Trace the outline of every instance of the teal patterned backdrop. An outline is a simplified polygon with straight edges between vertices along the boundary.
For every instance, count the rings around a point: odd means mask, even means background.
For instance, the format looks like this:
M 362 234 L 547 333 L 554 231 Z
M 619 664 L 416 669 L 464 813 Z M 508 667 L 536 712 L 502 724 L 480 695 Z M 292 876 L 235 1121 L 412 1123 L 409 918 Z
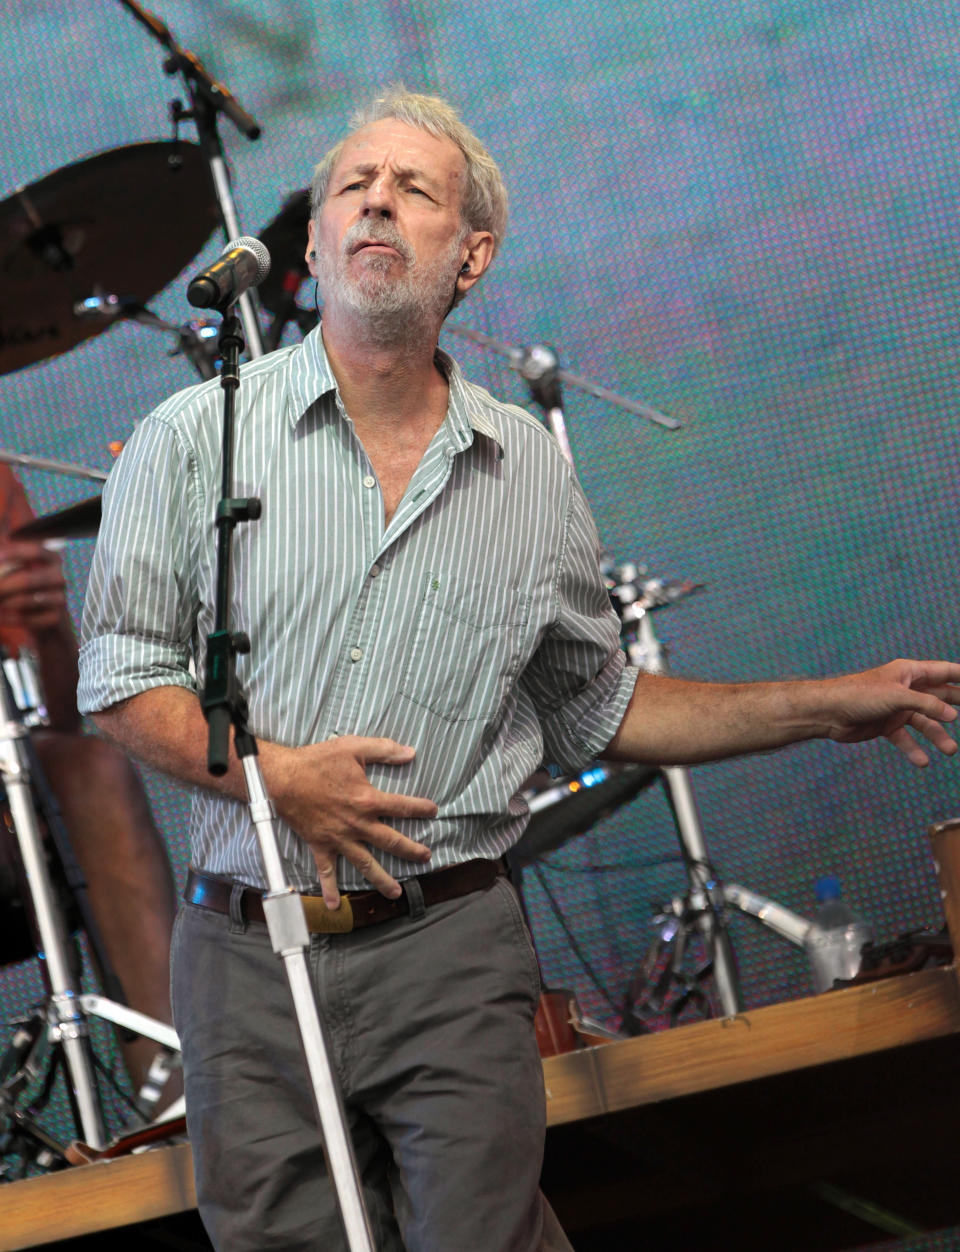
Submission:
M 681 420 L 673 434 L 569 388 L 567 417 L 582 479 L 612 557 L 707 584 L 705 592 L 657 616 L 676 673 L 713 679 L 757 679 L 848 671 L 904 653 L 956 654 L 957 421 L 952 400 L 957 372 L 959 5 L 886 0 L 692 0 L 618 4 L 533 0 L 502 7 L 459 0 L 319 4 L 308 0 L 156 1 L 161 16 L 264 124 L 256 145 L 223 129 L 244 229 L 255 234 L 308 179 L 314 159 L 342 130 L 355 102 L 390 80 L 449 96 L 500 159 L 512 197 L 511 235 L 492 273 L 454 316 L 509 343 L 553 342 L 568 367 Z M 958 812 L 958 766 L 943 761 L 918 774 L 881 744 L 848 749 L 814 743 L 780 754 L 697 769 L 694 777 L 709 849 L 721 874 L 809 913 L 815 876 L 835 871 L 880 938 L 941 923 L 925 828 Z M 160 50 L 118 2 L 13 1 L 6 6 L 0 84 L 6 104 L 0 196 L 97 151 L 170 134 L 165 110 L 177 87 L 162 74 Z M 576 989 L 588 1011 L 615 1023 L 628 977 L 651 938 L 651 906 L 683 888 L 676 841 L 662 797 L 651 791 L 528 876 L 529 904 L 547 979 Z M 107 467 L 109 439 L 126 437 L 138 417 L 193 375 L 163 336 L 124 323 L 66 355 L 0 378 L 0 446 Z M 749 1004 L 803 995 L 809 986 L 802 954 L 743 920 L 733 924 Z M 524 385 L 497 357 L 450 339 L 468 372 L 504 398 L 525 403 Z M 150 786 L 179 871 L 184 868 L 183 798 L 155 779 Z M 35 508 L 47 510 L 90 493 L 77 482 L 32 472 L 24 475 Z M 186 320 L 185 276 L 219 249 L 215 239 L 154 302 L 172 322 Z M 67 551 L 75 611 L 81 602 L 92 542 L 78 540 Z M 35 993 L 29 966 L 3 977 L 4 1000 L 15 1007 Z M 545 883 L 596 983 L 550 907 Z

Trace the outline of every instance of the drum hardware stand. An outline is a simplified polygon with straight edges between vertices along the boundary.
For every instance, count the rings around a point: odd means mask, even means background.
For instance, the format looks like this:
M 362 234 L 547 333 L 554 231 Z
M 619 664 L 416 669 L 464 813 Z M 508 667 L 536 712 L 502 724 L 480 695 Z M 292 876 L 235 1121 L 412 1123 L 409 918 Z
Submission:
M 134 0 L 120 0 L 121 4 L 142 24 L 167 52 L 163 67 L 168 76 L 181 75 L 191 108 L 186 109 L 178 98 L 169 104 L 174 139 L 179 138 L 179 127 L 183 121 L 193 120 L 196 126 L 199 142 L 209 164 L 212 183 L 219 207 L 225 240 L 231 241 L 242 235 L 232 191 L 230 176 L 217 126 L 218 114 L 225 114 L 241 134 L 251 141 L 259 139 L 262 130 L 256 120 L 244 110 L 226 86 L 213 78 L 196 54 L 179 46 L 165 23 Z M 249 357 L 256 358 L 263 355 L 263 342 L 257 304 L 253 292 L 245 292 L 238 301 Z
M 681 986 L 680 1000 L 670 1011 L 674 1019 L 690 999 L 705 1003 L 697 993 L 703 978 L 713 973 L 722 1010 L 728 1016 L 742 1009 L 741 991 L 727 921 L 730 908 L 739 911 L 795 945 L 803 947 L 815 923 L 784 906 L 741 885 L 721 882 L 709 861 L 692 792 L 688 770 L 665 766 L 662 771 L 680 842 L 689 883 L 688 893 L 664 905 L 657 918 L 658 936 L 629 986 L 627 1013 L 642 1022 L 646 1008 L 658 1013 L 665 1007 L 671 981 Z M 650 613 L 700 589 L 700 585 L 649 579 L 633 565 L 620 566 L 611 582 L 611 594 L 620 610 L 623 641 L 632 663 L 652 673 L 665 673 L 664 650 L 654 634 Z M 692 977 L 682 972 L 688 939 L 694 933 L 701 934 L 709 958 L 706 966 Z M 663 977 L 653 987 L 648 979 L 659 960 L 669 950 L 669 958 Z M 638 1003 L 637 992 L 643 988 L 646 1004 Z
M 257 520 L 262 509 L 258 498 L 233 498 L 232 472 L 235 431 L 235 396 L 240 383 L 239 358 L 243 342 L 232 304 L 224 308 L 219 350 L 223 393 L 222 494 L 216 513 L 217 541 L 214 631 L 208 636 L 202 706 L 209 726 L 208 769 L 213 776 L 223 776 L 228 770 L 230 731 L 233 727 L 235 749 L 243 769 L 251 818 L 257 833 L 269 888 L 262 901 L 273 950 L 284 962 L 310 1077 L 325 1157 L 351 1252 L 374 1252 L 372 1233 L 361 1190 L 358 1170 L 347 1126 L 342 1097 L 330 1059 L 328 1044 L 312 986 L 307 959 L 310 939 L 300 899 L 286 879 L 274 824 L 275 813 L 258 764 L 256 740 L 247 724 L 247 705 L 236 674 L 236 655 L 250 652 L 249 637 L 229 629 L 232 536 L 237 523 Z
M 625 1028 L 631 1034 L 647 1033 L 654 1018 L 668 1012 L 671 1025 L 675 1025 L 686 1008 L 693 1002 L 701 1008 L 703 1016 L 710 1016 L 710 1001 L 705 987 L 706 981 L 714 972 L 714 963 L 710 958 L 691 974 L 684 969 L 689 936 L 702 930 L 702 921 L 693 892 L 675 897 L 656 915 L 657 936 L 640 965 L 631 976 L 626 993 L 623 1017 Z M 771 900 L 735 883 L 720 884 L 707 864 L 698 867 L 707 880 L 708 910 L 729 945 L 726 928 L 728 911 L 733 908 L 752 918 L 793 944 L 803 948 L 816 923 Z
M 167 321 L 139 302 L 110 293 L 96 292 L 74 306 L 75 315 L 81 317 L 116 318 L 135 322 L 157 332 L 174 334 L 177 346 L 169 352 L 170 356 L 182 355 L 195 367 L 202 381 L 210 381 L 217 376 L 212 350 L 212 341 L 218 332 L 206 321 L 194 320 L 178 325 Z
M 46 780 L 30 736 L 28 723 L 41 724 L 43 719 L 35 684 L 26 680 L 17 661 L 6 656 L 0 665 L 0 773 L 25 874 L 25 898 L 32 910 L 49 998 L 16 1026 L 14 1036 L 0 1062 L 0 1121 L 7 1120 L 10 1126 L 3 1138 L 8 1145 L 17 1140 L 45 1168 L 61 1163 L 65 1149 L 36 1124 L 31 1114 L 44 1104 L 52 1087 L 58 1061 L 64 1062 L 68 1094 L 78 1132 L 95 1147 L 105 1147 L 106 1133 L 102 1104 L 96 1082 L 87 1018 L 95 1015 L 118 1026 L 127 1037 L 137 1033 L 162 1045 L 137 1100 L 140 1119 L 147 1120 L 157 1105 L 180 1042 L 172 1028 L 126 1006 L 121 985 L 110 964 L 98 926 L 89 906 L 86 881 L 73 853 L 54 794 Z M 70 957 L 71 941 L 49 870 L 35 801 L 38 802 L 105 989 L 112 997 L 80 994 Z M 50 1044 L 58 1049 L 33 1110 L 18 1110 L 15 1103 L 26 1088 L 39 1077 Z M 10 680 L 16 679 L 23 707 L 19 707 Z M 183 1100 L 175 1102 L 164 1116 L 177 1115 Z
M 91 469 L 74 463 L 9 451 L 0 449 L 0 462 L 7 463 L 20 467 L 87 479 L 98 482 L 105 482 L 108 476 L 105 472 Z
M 709 976 L 713 979 L 722 1014 L 730 1018 L 744 1009 L 741 985 L 727 923 L 727 907 L 735 907 L 801 947 L 812 923 L 784 907 L 737 885 L 720 883 L 709 861 L 688 768 L 667 765 L 660 770 L 677 833 L 689 885 L 687 893 L 660 910 L 660 932 L 629 990 L 627 1009 L 642 1024 L 645 1008 L 662 1009 L 674 983 L 682 989 L 671 1014 L 674 1020 L 690 1002 L 709 1007 L 703 984 Z M 621 641 L 632 664 L 652 674 L 666 674 L 665 652 L 654 631 L 650 613 L 701 589 L 701 584 L 647 578 L 635 565 L 607 570 L 611 598 L 621 620 Z M 564 422 L 561 383 L 567 380 L 581 387 L 584 381 L 561 370 L 555 349 L 543 343 L 527 349 L 512 349 L 476 332 L 450 326 L 453 331 L 505 354 L 526 380 L 534 400 L 545 411 L 547 423 L 571 466 L 576 470 Z M 670 428 L 677 428 L 678 422 L 643 406 L 637 406 L 603 389 L 591 386 L 582 388 Z M 682 970 L 690 936 L 698 934 L 707 953 L 707 963 L 691 976 Z M 666 971 L 654 985 L 650 978 L 660 956 L 670 953 Z M 634 990 L 641 987 L 649 1005 L 637 1005 Z
M 86 1140 L 101 1148 L 105 1142 L 105 1123 L 94 1076 L 92 1052 L 86 1020 L 81 1012 L 67 954 L 65 927 L 55 896 L 43 850 L 42 838 L 31 796 L 31 761 L 26 741 L 29 733 L 17 711 L 5 675 L 0 682 L 0 772 L 27 880 L 49 988 L 47 1016 L 50 1039 L 60 1046 L 65 1064 L 71 1101 L 80 1128 Z
M 211 342 L 218 333 L 207 320 L 195 319 L 178 325 L 167 321 L 139 302 L 99 290 L 74 305 L 74 314 L 77 318 L 133 321 L 155 331 L 176 336 L 176 346 L 167 353 L 172 357 L 182 355 L 194 366 L 202 381 L 209 381 L 217 377 Z M 0 458 L 13 464 L 102 481 L 106 480 L 108 474 L 67 463 L 9 453 L 0 452 Z
M 743 1000 L 734 956 L 722 913 L 717 907 L 715 878 L 708 870 L 706 850 L 688 769 L 672 766 L 660 770 L 674 820 L 689 883 L 689 907 L 684 914 L 700 933 L 710 955 L 710 963 L 723 1015 L 732 1017 L 742 1010 Z M 611 597 L 619 603 L 621 621 L 627 629 L 620 632 L 631 663 L 653 674 L 666 673 L 663 651 L 655 635 L 649 611 L 696 589 L 693 584 L 671 584 L 669 593 L 658 583 L 659 601 L 651 589 L 642 594 L 623 578 L 620 585 L 611 589 Z M 560 369 L 557 351 L 544 343 L 514 354 L 513 363 L 527 381 L 534 401 L 545 411 L 547 424 L 575 473 L 576 468 L 566 431 L 561 383 L 568 380 L 582 386 L 582 381 Z M 662 426 L 675 430 L 680 423 L 644 406 L 626 406 Z M 623 404 L 620 398 L 607 393 L 602 397 Z M 595 395 L 605 389 L 585 388 Z
M 671 941 L 677 945 L 677 955 L 682 959 L 686 936 L 691 931 L 699 932 L 705 946 L 723 1016 L 734 1016 L 743 1010 L 742 992 L 722 905 L 722 889 L 710 865 L 688 769 L 680 766 L 663 766 L 660 771 L 676 829 L 689 885 L 677 927 L 672 928 Z M 664 650 L 656 636 L 651 619 L 654 610 L 672 603 L 698 589 L 698 585 L 689 583 L 667 583 L 654 579 L 641 582 L 636 567 L 628 565 L 615 572 L 619 583 L 611 588 L 611 597 L 619 609 L 622 624 L 621 637 L 631 664 L 651 674 L 667 673 Z
M 556 350 L 548 344 L 537 343 L 530 347 L 518 347 L 464 325 L 448 322 L 443 326 L 445 331 L 486 348 L 505 358 L 509 366 L 520 374 L 528 384 L 537 402 L 547 409 L 548 425 L 559 441 L 567 459 L 573 464 L 564 428 L 560 388 L 561 384 L 568 384 L 598 399 L 608 402 L 664 428 L 673 430 L 681 428 L 680 422 L 647 404 L 632 400 L 560 366 Z M 545 401 L 539 398 L 538 389 L 545 395 Z

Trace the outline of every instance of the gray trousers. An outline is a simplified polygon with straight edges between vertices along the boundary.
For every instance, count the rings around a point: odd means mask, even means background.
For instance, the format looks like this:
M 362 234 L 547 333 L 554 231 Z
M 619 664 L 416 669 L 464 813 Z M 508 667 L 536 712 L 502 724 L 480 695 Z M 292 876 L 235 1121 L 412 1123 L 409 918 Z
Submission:
M 546 1127 L 542 1069 L 532 1026 L 539 990 L 537 964 L 514 890 L 502 878 L 491 888 L 385 924 L 334 936 L 312 936 L 309 964 L 344 1099 L 376 1248 L 383 1252 L 520 1252 L 569 1247 L 537 1189 Z M 193 1148 L 200 1213 L 216 1248 L 222 1252 L 333 1252 L 347 1247 L 333 1190 L 326 1174 L 291 997 L 282 964 L 272 953 L 266 928 L 184 904 L 176 922 L 172 951 L 173 1016 L 183 1045 L 188 1129 Z

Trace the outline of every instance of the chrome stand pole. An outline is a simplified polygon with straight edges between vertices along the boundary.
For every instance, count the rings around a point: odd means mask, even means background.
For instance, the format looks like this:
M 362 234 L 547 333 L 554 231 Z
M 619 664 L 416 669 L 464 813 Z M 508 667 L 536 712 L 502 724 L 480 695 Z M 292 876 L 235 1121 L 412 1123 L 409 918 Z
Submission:
M 43 848 L 43 841 L 32 797 L 30 767 L 24 741 L 29 733 L 19 715 L 7 680 L 0 676 L 0 772 L 27 880 L 50 990 L 47 1013 L 50 1038 L 61 1046 L 83 1138 L 97 1149 L 106 1146 L 106 1128 L 95 1080 L 88 1025 L 71 974 L 67 951 L 66 928 L 56 899 Z
M 734 1016 L 744 1008 L 737 968 L 722 916 L 725 899 L 723 889 L 711 870 L 688 768 L 672 766 L 661 769 L 671 806 L 690 887 L 689 900 L 698 918 L 697 925 L 712 960 L 717 993 L 724 1016 Z M 631 661 L 650 673 L 665 674 L 667 670 L 663 648 L 654 631 L 649 610 L 638 617 L 637 640 L 628 646 Z

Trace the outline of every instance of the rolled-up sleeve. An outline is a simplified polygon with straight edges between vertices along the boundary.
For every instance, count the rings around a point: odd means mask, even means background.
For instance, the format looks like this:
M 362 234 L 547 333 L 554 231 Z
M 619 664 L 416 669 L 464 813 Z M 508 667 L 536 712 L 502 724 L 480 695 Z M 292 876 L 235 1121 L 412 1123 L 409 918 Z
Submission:
M 82 619 L 78 703 L 82 713 L 99 711 L 151 688 L 171 685 L 196 689 L 190 669 L 191 642 L 197 606 L 189 545 L 200 529 L 192 513 L 197 507 L 197 473 L 193 457 L 177 429 L 157 411 L 141 423 L 124 449 L 108 480 L 103 497 L 103 519 L 92 564 Z
M 620 726 L 634 689 L 638 672 L 628 665 L 619 643 L 619 624 L 599 569 L 599 540 L 589 508 L 578 483 L 571 476 L 563 545 L 557 568 L 553 621 L 520 680 L 536 706 L 544 738 L 545 760 L 574 773 L 602 753 Z

